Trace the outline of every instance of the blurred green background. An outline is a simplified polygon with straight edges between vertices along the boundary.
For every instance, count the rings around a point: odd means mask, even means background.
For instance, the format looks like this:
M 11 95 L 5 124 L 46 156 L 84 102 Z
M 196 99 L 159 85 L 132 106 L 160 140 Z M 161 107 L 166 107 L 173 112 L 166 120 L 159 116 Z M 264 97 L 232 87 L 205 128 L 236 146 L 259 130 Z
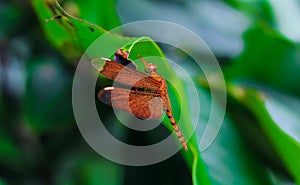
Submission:
M 34 0 L 30 1 L 2 0 L 0 6 L 0 185 L 21 184 L 27 185 L 48 184 L 80 185 L 155 184 L 229 184 L 300 184 L 300 23 L 300 2 L 296 0 L 253 0 L 249 1 L 237 0 L 120 0 L 66 0 L 60 2 L 62 8 L 52 0 Z M 192 77 L 201 99 L 200 127 L 189 142 L 189 147 L 196 150 L 187 152 L 183 151 L 160 163 L 141 167 L 134 167 L 116 164 L 102 157 L 89 147 L 80 134 L 73 116 L 72 107 L 72 82 L 77 63 L 85 50 L 94 40 L 111 29 L 124 23 L 146 19 L 152 19 L 170 21 L 186 27 L 200 36 L 209 46 L 217 58 L 224 72 L 228 96 L 226 115 L 220 132 L 213 144 L 202 153 L 197 150 L 199 144 L 197 140 L 208 118 L 210 109 L 210 94 L 204 77 L 196 70 L 194 61 L 180 51 L 161 46 L 163 53 L 183 66 Z M 152 132 L 141 133 L 123 128 L 112 115 L 112 109 L 98 103 L 99 113 L 105 115 L 108 122 L 106 127 L 119 138 L 133 144 L 141 145 L 156 142 L 168 136 L 170 132 L 166 127 L 162 126 Z M 159 53 L 160 49 L 154 47 L 153 41 L 149 40 L 149 52 L 137 50 L 146 54 Z M 166 63 L 165 71 L 172 71 L 171 67 Z M 83 22 L 69 15 L 70 14 L 88 22 Z M 178 74 L 179 84 L 185 85 Z M 137 44 L 132 48 L 143 48 Z M 174 108 L 177 114 L 180 108 Z M 56 15 L 57 19 L 49 20 Z M 184 101 L 190 102 L 187 96 Z M 183 113 L 187 118 L 189 113 Z

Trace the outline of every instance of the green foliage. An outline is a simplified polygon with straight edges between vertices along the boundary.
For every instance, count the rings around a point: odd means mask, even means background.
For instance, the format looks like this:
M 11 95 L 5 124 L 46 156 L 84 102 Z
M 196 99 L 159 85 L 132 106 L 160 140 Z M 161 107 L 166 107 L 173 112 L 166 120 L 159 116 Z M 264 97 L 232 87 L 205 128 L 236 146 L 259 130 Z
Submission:
M 55 184 L 71 184 L 75 185 L 76 184 L 81 185 L 79 184 L 94 185 L 100 184 L 107 185 L 116 185 L 121 184 L 123 180 L 122 167 L 104 159 L 100 157 L 95 153 L 91 154 L 91 153 L 84 152 L 85 147 L 80 147 L 80 150 L 75 150 L 71 151 L 68 155 L 60 159 L 61 163 L 59 165 L 59 169 L 56 171 Z
M 299 104 L 294 105 L 294 110 L 289 107 L 293 104 L 292 101 L 294 100 L 275 96 L 269 95 L 260 91 L 242 87 L 231 85 L 228 89 L 229 94 L 239 101 L 240 103 L 244 104 L 255 117 L 257 119 L 258 123 L 265 135 L 271 143 L 270 147 L 274 147 L 276 152 L 279 156 L 280 160 L 283 162 L 287 169 L 294 178 L 298 184 L 300 181 L 299 177 L 300 177 L 299 171 L 300 165 L 300 161 L 298 160 L 300 153 L 299 133 L 300 129 L 299 120 Z M 284 100 L 286 102 L 280 102 Z
M 157 46 L 154 41 L 149 38 L 134 38 L 122 37 L 118 35 L 107 33 L 110 42 L 106 47 L 115 47 L 114 51 L 120 48 L 129 48 L 126 50 L 130 51 L 130 58 L 133 60 L 137 60 L 137 53 L 146 58 L 148 56 L 153 56 L 164 57 L 161 51 Z M 81 35 L 87 36 L 86 30 L 90 31 L 89 28 L 90 24 L 82 20 L 73 17 L 69 15 L 61 8 L 59 4 L 56 4 L 58 11 L 64 16 L 60 19 L 70 21 L 72 25 L 74 25 L 77 34 L 80 41 L 77 44 L 75 40 L 74 44 L 78 46 L 75 48 L 82 48 L 86 49 L 90 45 L 92 41 L 96 39 L 96 35 L 99 37 L 105 33 L 104 29 L 95 26 L 94 29 L 100 30 L 88 38 L 89 39 L 81 37 Z M 198 146 L 195 134 L 188 144 L 189 147 L 192 152 L 184 154 L 188 165 L 192 171 L 193 177 L 194 182 L 197 183 L 198 179 L 202 179 L 205 184 L 209 184 L 208 178 L 205 176 L 206 172 L 203 161 L 202 161 L 198 147 Z M 158 72 L 168 77 L 168 78 L 172 84 L 176 84 L 177 91 L 182 95 L 181 98 L 186 99 L 182 82 L 179 81 L 172 69 L 166 61 L 151 61 L 156 64 L 158 68 Z M 181 126 L 187 130 L 192 130 L 192 124 L 190 118 L 192 116 L 187 113 L 189 112 L 184 112 L 181 114 L 181 118 L 185 124 Z M 179 113 L 179 104 L 175 105 L 174 104 L 181 101 L 174 101 L 177 97 L 171 96 L 172 102 L 174 109 L 174 114 Z M 93 50 L 86 53 L 91 57 L 104 57 L 96 55 L 101 51 L 93 51 Z M 165 118 L 164 122 L 166 126 L 172 129 L 167 118 Z M 181 105 L 181 109 L 186 110 L 188 109 L 188 105 L 185 103 Z M 36 6 L 38 12 L 40 7 L 40 9 L 46 9 L 48 5 L 44 3 L 44 7 Z M 51 32 L 52 28 L 44 27 L 46 33 Z M 61 25 L 54 28 L 63 30 L 65 28 Z M 41 12 L 40 17 L 46 18 Z M 35 1 L 35 4 L 38 4 L 42 1 Z M 142 71 L 143 70 L 142 65 L 139 65 Z M 59 22 L 59 20 L 52 20 L 56 22 Z M 143 64 L 140 62 L 135 62 L 138 64 Z M 48 17 L 56 16 L 54 14 Z M 44 22 L 45 25 L 50 23 Z M 69 30 L 73 28 L 69 26 Z M 174 89 L 170 89 L 171 92 Z
M 0 33 L 0 38 L 2 38 L 7 34 L 8 34 L 13 31 L 16 27 L 17 26 L 13 23 L 16 21 L 19 19 L 20 19 L 20 12 L 17 7 L 13 6 L 9 4 L 1 8 L 0 15 L 1 17 L 5 17 L 5 19 L 1 19 L 0 21 L 0 25 L 4 25 L 6 26 L 1 26 Z
M 211 178 L 212 184 L 239 184 L 243 185 L 262 184 L 272 184 L 272 178 L 268 172 L 268 169 L 263 165 L 259 159 L 247 145 L 249 145 L 242 139 L 243 135 L 240 134 L 235 126 L 231 120 L 228 113 L 224 121 L 221 129 L 216 139 L 213 143 L 208 149 L 203 152 L 203 158 L 207 166 L 207 170 Z M 201 89 L 199 88 L 200 99 L 203 101 L 201 105 L 205 107 L 210 107 L 209 94 L 201 92 Z M 200 115 L 202 119 L 199 124 L 205 124 L 208 120 L 209 116 L 209 112 L 205 113 L 205 112 Z M 201 134 L 198 132 L 196 132 L 200 138 Z
M 0 135 L 0 147 L 1 145 L 0 152 L 0 159 L 1 165 L 5 166 L 5 167 L 13 170 L 17 170 L 20 168 L 24 167 L 23 158 L 24 157 L 22 154 L 21 148 L 17 145 L 9 135 L 5 133 L 1 130 Z
M 270 4 L 267 0 L 253 0 L 249 1 L 237 0 L 224 0 L 230 5 L 246 15 L 251 18 L 251 20 L 253 23 L 261 21 L 267 22 L 271 24 L 275 21 L 274 20 L 272 13 L 272 10 Z
M 243 53 L 232 61 L 233 63 L 228 70 L 225 70 L 225 75 L 231 80 L 235 80 L 242 79 L 262 83 L 288 91 L 299 94 L 300 90 L 299 81 L 299 73 L 300 67 L 298 63 L 300 56 L 300 51 L 299 46 L 284 37 L 267 25 L 263 23 L 251 27 L 245 34 L 244 39 L 246 44 Z
M 123 37 L 120 30 L 114 33 L 107 31 L 120 25 L 120 18 L 117 13 L 116 1 L 104 0 L 75 1 L 67 0 L 59 3 L 53 0 L 32 0 L 32 5 L 39 22 L 32 21 L 28 33 L 22 33 L 21 37 L 29 38 L 30 42 L 22 48 L 14 48 L 4 39 L 0 44 L 3 49 L 0 53 L 0 70 L 4 71 L 9 65 L 4 62 L 9 58 L 23 58 L 16 63 L 27 62 L 20 71 L 12 70 L 15 78 L 17 73 L 23 74 L 24 92 L 14 98 L 9 82 L 3 83 L 2 76 L 6 77 L 6 73 L 0 75 L 0 122 L 0 184 L 114 184 L 133 184 L 150 176 L 152 167 L 162 168 L 164 164 L 158 164 L 145 168 L 151 170 L 130 180 L 130 169 L 102 158 L 85 143 L 78 131 L 73 117 L 71 99 L 71 90 L 74 67 L 81 56 L 85 53 L 89 57 L 113 57 L 98 48 L 88 48 L 100 36 L 106 37 L 108 51 L 120 48 L 130 51 L 130 59 L 134 60 L 140 70 L 143 70 L 143 65 L 138 58 L 138 54 L 145 58 L 156 55 L 162 59 L 150 61 L 158 65 L 158 72 L 176 85 L 176 89 L 170 85 L 168 89 L 175 118 L 180 114 L 183 124 L 179 127 L 187 133 L 191 131 L 193 127 L 189 110 L 193 101 L 186 94 L 186 85 L 180 75 L 174 72 L 162 51 L 152 39 L 146 36 L 140 37 Z M 299 63 L 300 49 L 298 43 L 290 39 L 276 27 L 278 22 L 272 1 L 257 0 L 253 1 L 226 0 L 227 3 L 248 17 L 251 21 L 243 36 L 244 47 L 242 52 L 234 58 L 226 60 L 227 65 L 223 67 L 228 94 L 228 107 L 222 127 L 216 139 L 208 149 L 201 153 L 198 147 L 202 129 L 209 119 L 211 104 L 210 95 L 205 83 L 198 73 L 193 77 L 201 100 L 200 125 L 188 142 L 189 152 L 183 151 L 172 160 L 164 161 L 174 166 L 161 173 L 155 183 L 176 184 L 174 173 L 179 171 L 178 178 L 189 178 L 185 183 L 202 184 L 300 184 L 300 121 L 299 112 L 300 108 Z M 25 8 L 8 2 L 1 14 L 5 19 L 0 21 L 5 27 L 0 29 L 0 38 L 15 38 L 21 19 Z M 117 122 L 109 108 L 100 105 L 100 110 L 112 124 L 108 127 L 113 127 Z M 113 128 L 125 138 L 140 140 L 140 137 L 127 135 L 122 128 Z M 166 116 L 163 121 L 164 126 L 173 131 Z M 45 44 L 45 38 L 56 50 L 55 52 Z M 192 66 L 187 66 L 187 72 L 195 70 Z M 188 168 L 178 167 L 181 161 Z M 41 30 L 37 26 L 41 26 L 46 38 L 41 35 Z M 157 135 L 151 136 L 147 139 L 155 140 Z M 216 81 L 211 88 L 218 88 Z M 99 81 L 106 81 L 101 75 Z M 10 56 L 16 51 L 17 55 Z M 178 142 L 175 136 L 174 141 Z
M 48 39 L 55 47 L 61 51 L 63 55 L 69 58 L 73 58 L 80 57 L 84 51 L 93 41 L 101 35 L 105 33 L 104 29 L 98 26 L 79 19 L 70 15 L 62 9 L 58 3 L 54 1 L 44 1 L 36 0 L 32 2 L 36 11 L 42 26 Z
M 0 185 L 5 185 L 8 184 L 4 182 L 3 179 L 0 178 Z
M 73 122 L 73 114 L 71 104 L 71 100 L 69 96 L 71 92 L 72 77 L 63 66 L 54 59 L 48 58 L 35 58 L 27 62 L 27 70 L 30 73 L 27 73 L 26 94 L 24 98 L 24 104 L 25 114 L 24 119 L 27 125 L 34 133 L 39 134 L 56 131 L 58 129 L 64 129 L 69 127 Z M 53 88 L 46 88 L 51 87 Z

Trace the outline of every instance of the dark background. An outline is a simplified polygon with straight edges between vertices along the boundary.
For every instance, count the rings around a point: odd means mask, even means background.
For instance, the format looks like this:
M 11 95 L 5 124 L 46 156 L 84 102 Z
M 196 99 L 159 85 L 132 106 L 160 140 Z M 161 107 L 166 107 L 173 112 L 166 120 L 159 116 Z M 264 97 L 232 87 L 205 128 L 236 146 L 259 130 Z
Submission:
M 202 1 L 198 0 L 185 1 L 181 0 L 143 0 L 95 1 L 91 0 L 84 2 L 70 0 L 62 3 L 63 7 L 71 14 L 108 29 L 113 28 L 123 23 L 146 19 L 156 19 L 174 22 L 187 27 L 200 36 L 209 46 L 217 58 L 224 72 L 228 93 L 228 105 L 223 126 L 218 137 L 210 149 L 202 154 L 205 170 L 200 172 L 209 177 L 211 184 L 291 184 L 300 183 L 300 165 L 298 161 L 300 154 L 300 119 L 299 115 L 300 105 L 300 51 L 299 47 L 300 35 L 300 27 L 297 22 L 300 18 L 300 5 L 298 1 L 255 0 L 251 1 L 227 0 Z M 48 37 L 38 16 L 37 8 L 33 9 L 33 1 L 2 1 L 0 3 L 0 185 L 19 184 L 29 185 L 42 184 L 157 184 L 209 184 L 202 179 L 197 179 L 191 167 L 193 163 L 180 152 L 163 162 L 145 167 L 133 167 L 116 164 L 103 158 L 90 148 L 80 134 L 73 116 L 71 98 L 73 77 L 78 59 L 67 47 L 58 47 L 53 43 L 61 41 Z M 108 129 L 121 129 L 116 132 L 129 143 L 143 144 L 155 141 L 168 135 L 169 131 L 162 125 L 153 133 L 140 133 L 121 128 L 117 125 L 106 125 Z M 209 102 L 209 91 L 201 81 L 201 76 L 193 70 L 193 65 L 186 65 L 199 89 Z M 175 54 L 166 48 L 164 51 L 167 56 L 176 57 L 181 61 L 190 60 L 188 56 Z M 109 107 L 99 104 L 99 111 L 110 119 L 113 113 Z M 271 100 L 259 97 L 262 92 Z

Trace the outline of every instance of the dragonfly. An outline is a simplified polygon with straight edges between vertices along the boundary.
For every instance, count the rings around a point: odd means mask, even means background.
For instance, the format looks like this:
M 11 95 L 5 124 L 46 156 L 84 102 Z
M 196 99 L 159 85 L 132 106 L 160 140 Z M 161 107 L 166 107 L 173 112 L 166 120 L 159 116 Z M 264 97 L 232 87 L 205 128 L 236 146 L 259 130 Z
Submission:
M 167 89 L 167 84 L 164 78 L 161 77 L 157 72 L 157 67 L 154 63 L 149 63 L 139 55 L 138 56 L 143 63 L 145 73 L 139 71 L 133 61 L 128 58 L 129 54 L 128 50 L 125 53 L 122 49 L 118 49 L 115 53 L 113 60 L 105 58 L 100 58 L 100 59 L 105 61 L 105 63 L 100 70 L 100 73 L 112 80 L 120 84 L 124 85 L 129 88 L 110 87 L 106 87 L 100 90 L 98 94 L 98 99 L 103 103 L 131 114 L 140 119 L 159 119 L 162 117 L 162 113 L 165 112 L 176 134 L 184 149 L 188 151 L 187 145 L 182 133 L 173 116 L 172 109 Z M 92 64 L 99 59 L 99 57 L 92 60 Z

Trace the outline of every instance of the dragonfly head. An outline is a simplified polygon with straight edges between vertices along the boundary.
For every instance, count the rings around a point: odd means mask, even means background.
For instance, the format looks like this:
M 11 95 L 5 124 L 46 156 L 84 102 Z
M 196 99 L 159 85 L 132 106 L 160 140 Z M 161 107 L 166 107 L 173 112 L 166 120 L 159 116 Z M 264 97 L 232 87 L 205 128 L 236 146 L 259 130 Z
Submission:
M 147 63 L 146 60 L 144 60 L 138 53 L 138 56 L 140 59 L 144 64 L 144 71 L 149 74 L 151 75 L 152 73 L 152 75 L 156 74 L 157 66 L 155 64 L 151 63 Z
M 156 72 L 157 68 L 157 66 L 156 65 L 152 63 L 147 63 L 149 64 L 145 65 L 145 69 L 144 67 L 145 72 L 151 74 L 149 73 Z

